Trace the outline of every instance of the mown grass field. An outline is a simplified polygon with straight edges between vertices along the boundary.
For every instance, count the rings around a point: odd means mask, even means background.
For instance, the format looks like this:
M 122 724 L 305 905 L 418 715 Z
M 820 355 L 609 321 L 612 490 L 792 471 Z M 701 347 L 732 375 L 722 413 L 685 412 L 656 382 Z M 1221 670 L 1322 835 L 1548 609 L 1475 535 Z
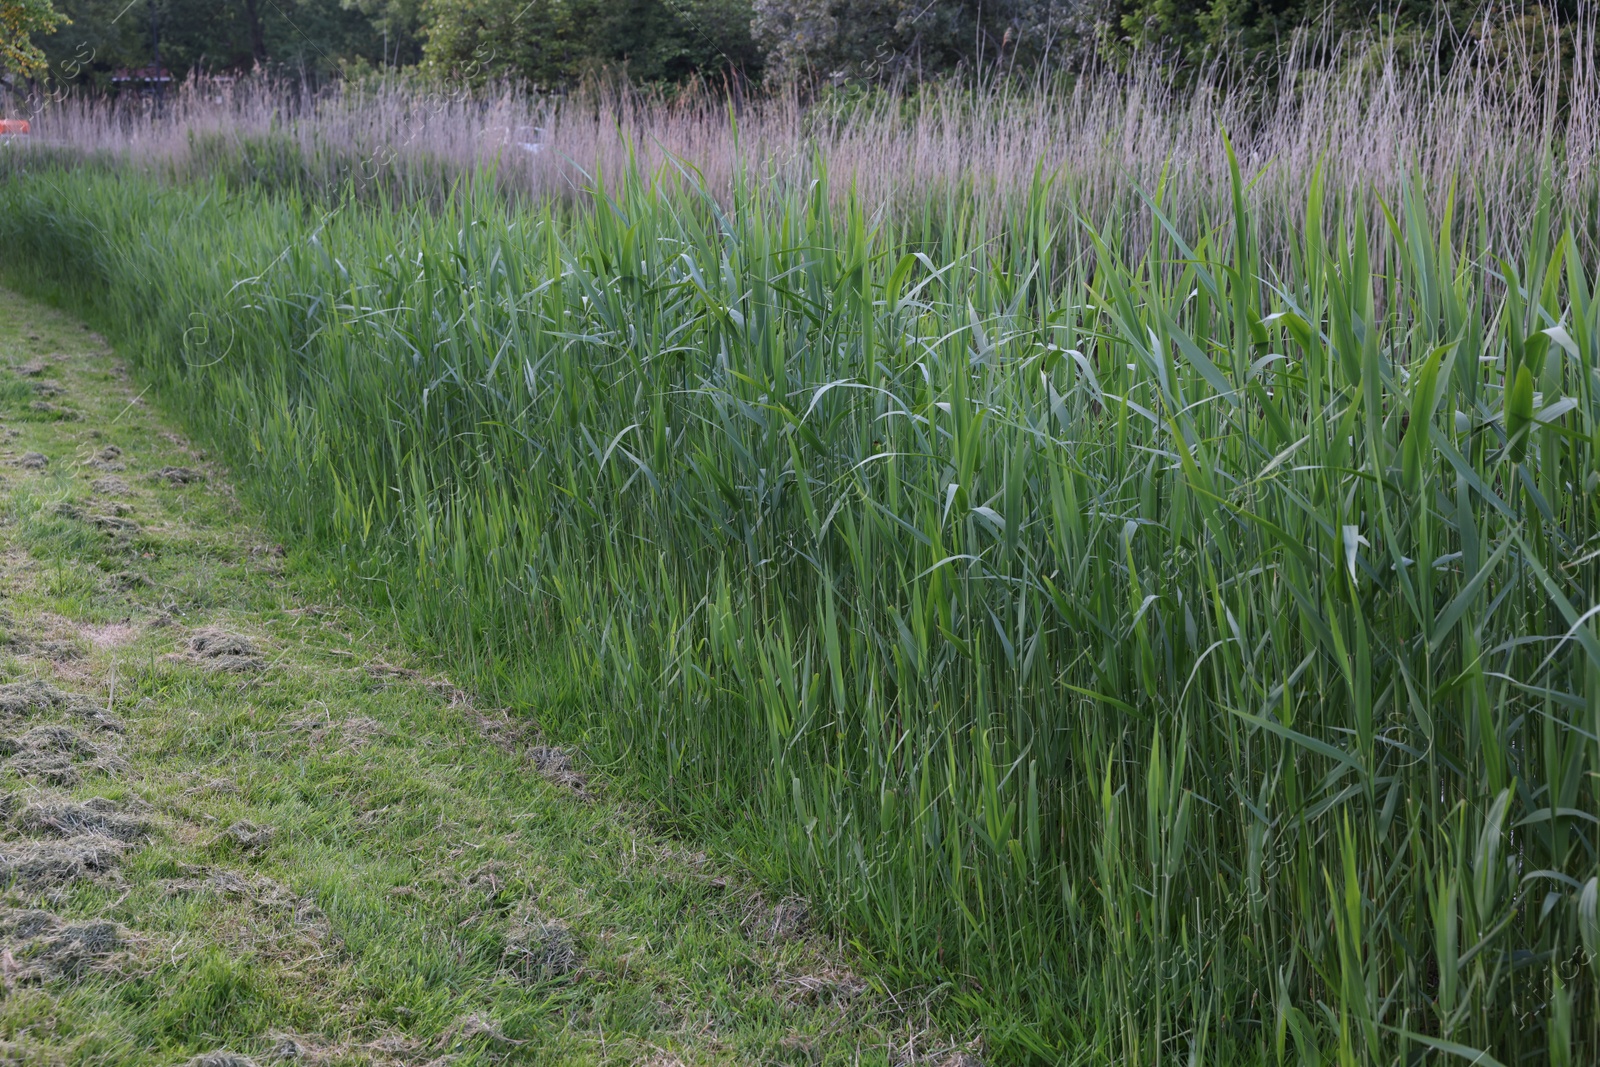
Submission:
M 1600 310 L 1588 200 L 1542 181 L 1532 160 L 1520 217 L 1474 189 L 1304 180 L 1296 196 L 1259 194 L 1239 170 L 1213 200 L 1152 184 L 1090 214 L 1049 181 L 978 212 L 953 199 L 889 213 L 826 187 L 745 182 L 714 198 L 684 169 L 622 175 L 612 193 L 560 205 L 511 206 L 464 183 L 440 203 L 406 206 L 41 167 L 14 167 L 0 187 L 0 237 L 11 282 L 88 309 L 126 346 L 137 372 L 240 470 L 285 537 L 326 554 L 364 594 L 498 701 L 528 706 L 531 663 L 559 663 L 569 698 L 534 709 L 552 736 L 582 740 L 681 831 L 738 857 L 768 883 L 805 896 L 869 957 L 884 988 L 934 988 L 947 1026 L 979 1026 L 996 1063 L 1589 1062 L 1600 1050 L 1600 640 L 1591 618 L 1600 578 Z
M 740 871 L 651 830 L 647 812 L 576 753 L 546 744 L 533 717 L 476 701 L 438 668 L 400 648 L 386 615 L 351 602 L 317 553 L 275 544 L 236 497 L 225 466 L 178 434 L 99 338 L 64 313 L 0 293 L 0 766 L 0 1061 L 30 1067 L 66 1064 L 166 1067 L 199 1056 L 206 1067 L 292 1062 L 320 1067 L 461 1064 L 887 1064 L 953 1053 L 920 1004 L 886 999 L 797 901 L 763 897 Z M 565 683 L 552 674 L 544 700 L 559 699 Z

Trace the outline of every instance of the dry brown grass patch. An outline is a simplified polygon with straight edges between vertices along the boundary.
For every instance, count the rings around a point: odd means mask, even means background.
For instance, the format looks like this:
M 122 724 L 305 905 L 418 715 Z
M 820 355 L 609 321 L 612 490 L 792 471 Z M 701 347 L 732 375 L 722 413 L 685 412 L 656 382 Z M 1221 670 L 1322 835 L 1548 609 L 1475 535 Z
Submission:
M 103 964 L 124 945 L 124 936 L 117 924 L 102 920 L 71 923 L 46 910 L 0 908 L 0 932 L 4 946 L 0 953 L 0 966 L 7 988 L 18 982 L 75 978 Z
M 97 744 L 69 726 L 57 722 L 35 726 L 17 736 L 0 737 L 0 754 L 5 772 L 24 778 L 60 786 L 74 785 L 81 780 L 86 770 L 112 775 L 123 773 L 127 768 L 126 764 L 110 747 Z
M 220 836 L 219 843 L 253 854 L 262 852 L 271 845 L 276 836 L 275 827 L 259 825 L 248 820 L 240 819 L 229 825 Z
M 37 836 L 72 838 L 88 835 L 99 835 L 124 842 L 132 842 L 146 836 L 150 829 L 148 822 L 140 817 L 122 811 L 116 803 L 101 796 L 82 802 L 61 798 L 37 800 L 26 805 L 15 818 L 14 824 L 22 832 Z
M 152 481 L 161 481 L 169 485 L 178 486 L 200 483 L 205 481 L 204 473 L 193 468 L 178 466 L 165 466 L 149 476 Z
M 211 896 L 219 899 L 244 903 L 268 918 L 285 920 L 298 932 L 317 942 L 328 941 L 333 935 L 331 923 L 325 912 L 310 898 L 296 893 L 288 887 L 266 876 L 250 875 L 227 869 L 216 869 L 207 873 L 201 870 L 203 876 L 167 880 L 161 883 L 163 894 L 168 897 L 193 896 Z
M 217 671 L 240 672 L 260 671 L 266 667 L 266 661 L 261 657 L 259 646 L 253 638 L 218 628 L 203 628 L 191 634 L 186 644 L 186 651 L 190 659 Z
M 107 873 L 119 863 L 126 847 L 123 842 L 98 834 L 88 834 L 59 841 L 21 841 L 0 843 L 0 887 L 16 886 L 31 892 L 56 888 Z
M 123 622 L 83 628 L 81 633 L 91 646 L 99 650 L 104 650 L 122 646 L 135 640 L 139 633 L 138 628 L 129 623 Z
M 121 721 L 102 708 L 97 700 L 85 694 L 62 690 L 51 683 L 36 678 L 0 685 L 0 720 L 28 718 L 47 713 L 63 713 L 79 719 L 97 731 L 120 732 L 123 728 Z
M 530 908 L 515 917 L 508 924 L 501 965 L 504 972 L 520 981 L 531 984 L 567 975 L 579 964 L 579 954 L 570 929 L 562 922 L 544 917 Z
M 808 902 L 798 897 L 787 897 L 775 904 L 768 903 L 764 898 L 757 896 L 748 901 L 740 921 L 741 928 L 748 939 L 763 942 L 778 943 L 794 941 L 806 936 L 812 926 L 812 916 Z
M 534 768 L 543 778 L 572 792 L 578 796 L 586 799 L 592 796 L 588 777 L 576 769 L 572 754 L 563 748 L 540 745 L 529 750 L 528 757 Z
M 224 1049 L 220 1049 L 197 1055 L 186 1062 L 185 1067 L 257 1067 L 256 1061 L 247 1056 Z

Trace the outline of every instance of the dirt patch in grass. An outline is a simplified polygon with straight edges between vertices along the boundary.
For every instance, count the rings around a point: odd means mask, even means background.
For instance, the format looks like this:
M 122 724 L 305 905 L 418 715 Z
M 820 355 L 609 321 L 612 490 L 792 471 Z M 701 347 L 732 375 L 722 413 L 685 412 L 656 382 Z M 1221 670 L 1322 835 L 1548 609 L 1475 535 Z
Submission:
M 8 985 L 18 981 L 49 981 L 80 976 L 116 953 L 123 945 L 124 937 L 117 924 L 107 921 L 68 922 L 48 910 L 0 908 L 0 935 L 4 946 L 0 961 Z
M 98 834 L 88 834 L 60 841 L 21 841 L 0 843 L 0 887 L 18 886 L 32 892 L 59 887 L 106 873 L 118 864 L 126 847 L 123 842 Z
M 41 453 L 35 452 L 27 452 L 20 459 L 17 464 L 21 468 L 27 470 L 44 470 L 49 464 L 49 459 Z
M 129 494 L 131 490 L 127 483 L 121 478 L 113 476 L 108 476 L 96 479 L 90 484 L 91 491 L 99 495 L 108 496 L 121 496 Z

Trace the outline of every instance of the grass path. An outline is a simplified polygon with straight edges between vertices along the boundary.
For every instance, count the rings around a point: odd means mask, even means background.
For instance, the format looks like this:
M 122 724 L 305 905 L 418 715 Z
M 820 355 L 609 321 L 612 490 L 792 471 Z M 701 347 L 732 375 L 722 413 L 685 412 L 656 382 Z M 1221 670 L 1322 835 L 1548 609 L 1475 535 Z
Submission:
M 386 640 L 385 621 L 342 601 L 314 560 L 286 554 L 252 527 L 222 472 L 171 430 L 94 333 L 60 313 L 0 290 L 0 891 L 0 1063 L 146 1064 L 341 1063 L 976 1063 L 973 1056 L 931 1047 L 914 1005 L 885 996 L 856 975 L 845 949 L 813 932 L 800 902 L 769 902 L 730 872 L 660 834 L 569 754 L 541 745 L 532 720 L 482 706 Z

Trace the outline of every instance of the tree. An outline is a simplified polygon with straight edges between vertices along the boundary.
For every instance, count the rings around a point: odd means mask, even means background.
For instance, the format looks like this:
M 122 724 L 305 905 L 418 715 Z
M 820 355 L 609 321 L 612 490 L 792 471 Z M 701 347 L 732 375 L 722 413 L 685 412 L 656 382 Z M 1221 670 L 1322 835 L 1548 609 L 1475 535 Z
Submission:
M 317 78 L 330 77 L 349 66 L 388 64 L 398 52 L 402 61 L 415 63 L 421 56 L 416 41 L 398 33 L 387 39 L 379 21 L 387 14 L 374 3 L 370 12 L 345 0 L 128 0 L 55 0 L 71 20 L 71 25 L 39 39 L 50 64 L 50 76 L 58 81 L 107 87 L 116 69 L 146 67 L 151 61 L 151 9 L 160 27 L 161 62 L 180 80 L 192 72 L 244 71 L 259 66 Z
M 1230 73 L 1248 70 L 1276 56 L 1299 29 L 1311 27 L 1333 39 L 1343 34 L 1381 31 L 1416 46 L 1422 56 L 1450 63 L 1456 46 L 1488 27 L 1533 32 L 1534 41 L 1544 29 L 1554 38 L 1571 36 L 1565 32 L 1580 18 L 1580 0 L 1111 0 L 1110 17 L 1103 25 L 1102 42 L 1109 54 L 1127 56 L 1137 49 L 1161 55 L 1176 81 L 1206 63 Z
M 575 72 L 575 27 L 570 4 L 564 0 L 424 0 L 423 18 L 428 31 L 424 51 L 428 64 L 442 75 L 477 82 L 500 77 L 515 77 L 546 86 L 567 80 Z
M 996 4 L 990 4 L 990 17 L 986 19 L 981 0 L 755 0 L 754 30 L 758 43 L 768 49 L 772 71 L 780 77 L 880 78 L 905 72 L 924 73 L 942 71 L 981 47 Z
M 768 69 L 779 78 L 870 79 L 935 77 L 958 69 L 991 71 L 1032 70 L 1042 63 L 1084 58 L 1093 48 L 1095 23 L 1105 19 L 1111 0 L 754 0 L 754 34 L 758 44 L 768 50 Z
M 343 7 L 360 11 L 368 19 L 374 30 L 382 39 L 381 65 L 398 67 L 415 65 L 422 60 L 423 28 L 423 0 L 341 0 Z
M 438 72 L 479 81 L 494 77 L 511 77 L 547 87 L 572 83 L 593 70 L 618 69 L 637 81 L 675 81 L 731 68 L 745 74 L 759 74 L 761 57 L 750 34 L 751 0 L 423 0 L 421 22 L 425 25 L 427 62 Z
M 267 60 L 264 29 L 258 7 L 258 0 L 244 0 L 246 21 L 248 30 L 252 57 L 257 65 L 264 64 Z
M 0 0 L 0 71 L 25 77 L 35 77 L 46 69 L 47 60 L 44 54 L 32 40 L 32 35 L 48 33 L 66 21 L 65 16 L 55 10 L 50 0 Z
M 1492 39 L 1515 29 L 1569 60 L 1572 46 L 1593 39 L 1572 31 L 1583 0 L 754 0 L 755 42 L 767 51 L 767 69 L 778 77 L 811 80 L 921 80 L 959 71 L 1032 74 L 1041 68 L 1076 67 L 1094 57 L 1118 63 L 1159 63 L 1168 80 L 1181 85 L 1204 67 L 1228 77 L 1249 72 L 1272 74 L 1272 60 L 1282 54 L 1298 32 L 1309 27 L 1330 42 L 1350 33 L 1381 35 L 1420 61 L 1450 63 L 1461 44 L 1487 31 Z

